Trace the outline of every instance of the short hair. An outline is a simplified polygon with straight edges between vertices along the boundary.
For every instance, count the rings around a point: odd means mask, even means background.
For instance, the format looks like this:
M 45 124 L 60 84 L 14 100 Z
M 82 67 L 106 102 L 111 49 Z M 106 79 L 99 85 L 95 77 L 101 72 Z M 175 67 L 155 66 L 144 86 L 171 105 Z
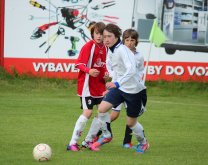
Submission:
M 109 24 L 107 24 L 104 30 L 108 31 L 109 32 L 114 34 L 116 38 L 120 38 L 122 34 L 122 30 L 116 25 L 111 23 Z
M 103 33 L 105 26 L 106 25 L 102 22 L 96 22 L 98 23 L 94 23 L 91 28 L 90 30 L 91 34 L 91 37 L 94 38 L 94 36 L 93 35 L 95 30 L 97 30 L 100 34 L 104 34 Z
M 139 38 L 139 34 L 136 30 L 132 29 L 128 29 L 123 32 L 122 41 L 124 44 L 125 39 L 130 37 L 136 40 L 136 42 L 135 46 L 137 46 Z

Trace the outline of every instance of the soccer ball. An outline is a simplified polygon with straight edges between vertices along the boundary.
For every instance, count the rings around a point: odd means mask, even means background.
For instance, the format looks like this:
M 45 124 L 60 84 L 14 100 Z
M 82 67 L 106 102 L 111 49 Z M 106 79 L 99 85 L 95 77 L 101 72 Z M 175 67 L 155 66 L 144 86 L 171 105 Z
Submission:
M 35 160 L 40 161 L 46 161 L 50 160 L 52 153 L 52 151 L 49 145 L 41 143 L 37 145 L 36 145 L 33 150 L 33 156 Z

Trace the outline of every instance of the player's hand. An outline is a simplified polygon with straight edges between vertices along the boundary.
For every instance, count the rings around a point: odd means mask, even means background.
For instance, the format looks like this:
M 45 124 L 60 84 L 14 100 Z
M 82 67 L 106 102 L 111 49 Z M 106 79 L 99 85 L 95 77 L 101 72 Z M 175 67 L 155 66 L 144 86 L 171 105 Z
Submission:
M 106 71 L 103 78 L 106 80 L 109 80 L 110 79 L 108 71 L 107 73 Z
M 89 75 L 93 77 L 97 77 L 99 74 L 101 72 L 96 69 L 90 69 L 89 71 Z
M 112 88 L 116 88 L 116 85 L 112 82 L 107 82 L 106 85 L 107 90 L 108 89 Z

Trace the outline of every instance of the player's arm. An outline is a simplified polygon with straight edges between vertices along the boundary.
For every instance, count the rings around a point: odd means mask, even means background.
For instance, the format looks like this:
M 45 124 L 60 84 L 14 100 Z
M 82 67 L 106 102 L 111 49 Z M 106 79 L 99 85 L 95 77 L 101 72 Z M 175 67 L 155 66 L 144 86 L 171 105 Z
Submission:
M 88 43 L 84 45 L 81 50 L 78 58 L 76 61 L 75 67 L 78 69 L 79 69 L 83 72 L 89 74 L 91 76 L 96 77 L 98 76 L 100 72 L 96 69 L 87 67 L 88 61 L 90 56 L 92 45 L 91 45 Z
M 80 64 L 75 67 L 86 73 L 93 77 L 97 77 L 99 75 L 100 71 L 97 70 L 97 69 L 85 67 L 87 66 L 84 64 Z

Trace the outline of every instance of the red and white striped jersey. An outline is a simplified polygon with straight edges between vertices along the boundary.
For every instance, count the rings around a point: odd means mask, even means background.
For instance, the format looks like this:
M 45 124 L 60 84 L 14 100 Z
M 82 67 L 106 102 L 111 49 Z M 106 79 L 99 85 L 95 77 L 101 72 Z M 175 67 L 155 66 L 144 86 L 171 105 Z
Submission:
M 85 97 L 89 96 L 96 97 L 103 97 L 103 92 L 106 90 L 105 85 L 104 73 L 107 72 L 106 65 L 106 58 L 107 50 L 104 44 L 98 44 L 93 40 L 91 40 L 84 45 L 81 50 L 78 58 L 76 62 L 76 67 L 80 70 L 78 75 L 77 88 L 77 94 L 80 96 Z M 100 73 L 97 77 L 93 77 L 89 75 L 89 71 L 92 67 L 100 71 Z

